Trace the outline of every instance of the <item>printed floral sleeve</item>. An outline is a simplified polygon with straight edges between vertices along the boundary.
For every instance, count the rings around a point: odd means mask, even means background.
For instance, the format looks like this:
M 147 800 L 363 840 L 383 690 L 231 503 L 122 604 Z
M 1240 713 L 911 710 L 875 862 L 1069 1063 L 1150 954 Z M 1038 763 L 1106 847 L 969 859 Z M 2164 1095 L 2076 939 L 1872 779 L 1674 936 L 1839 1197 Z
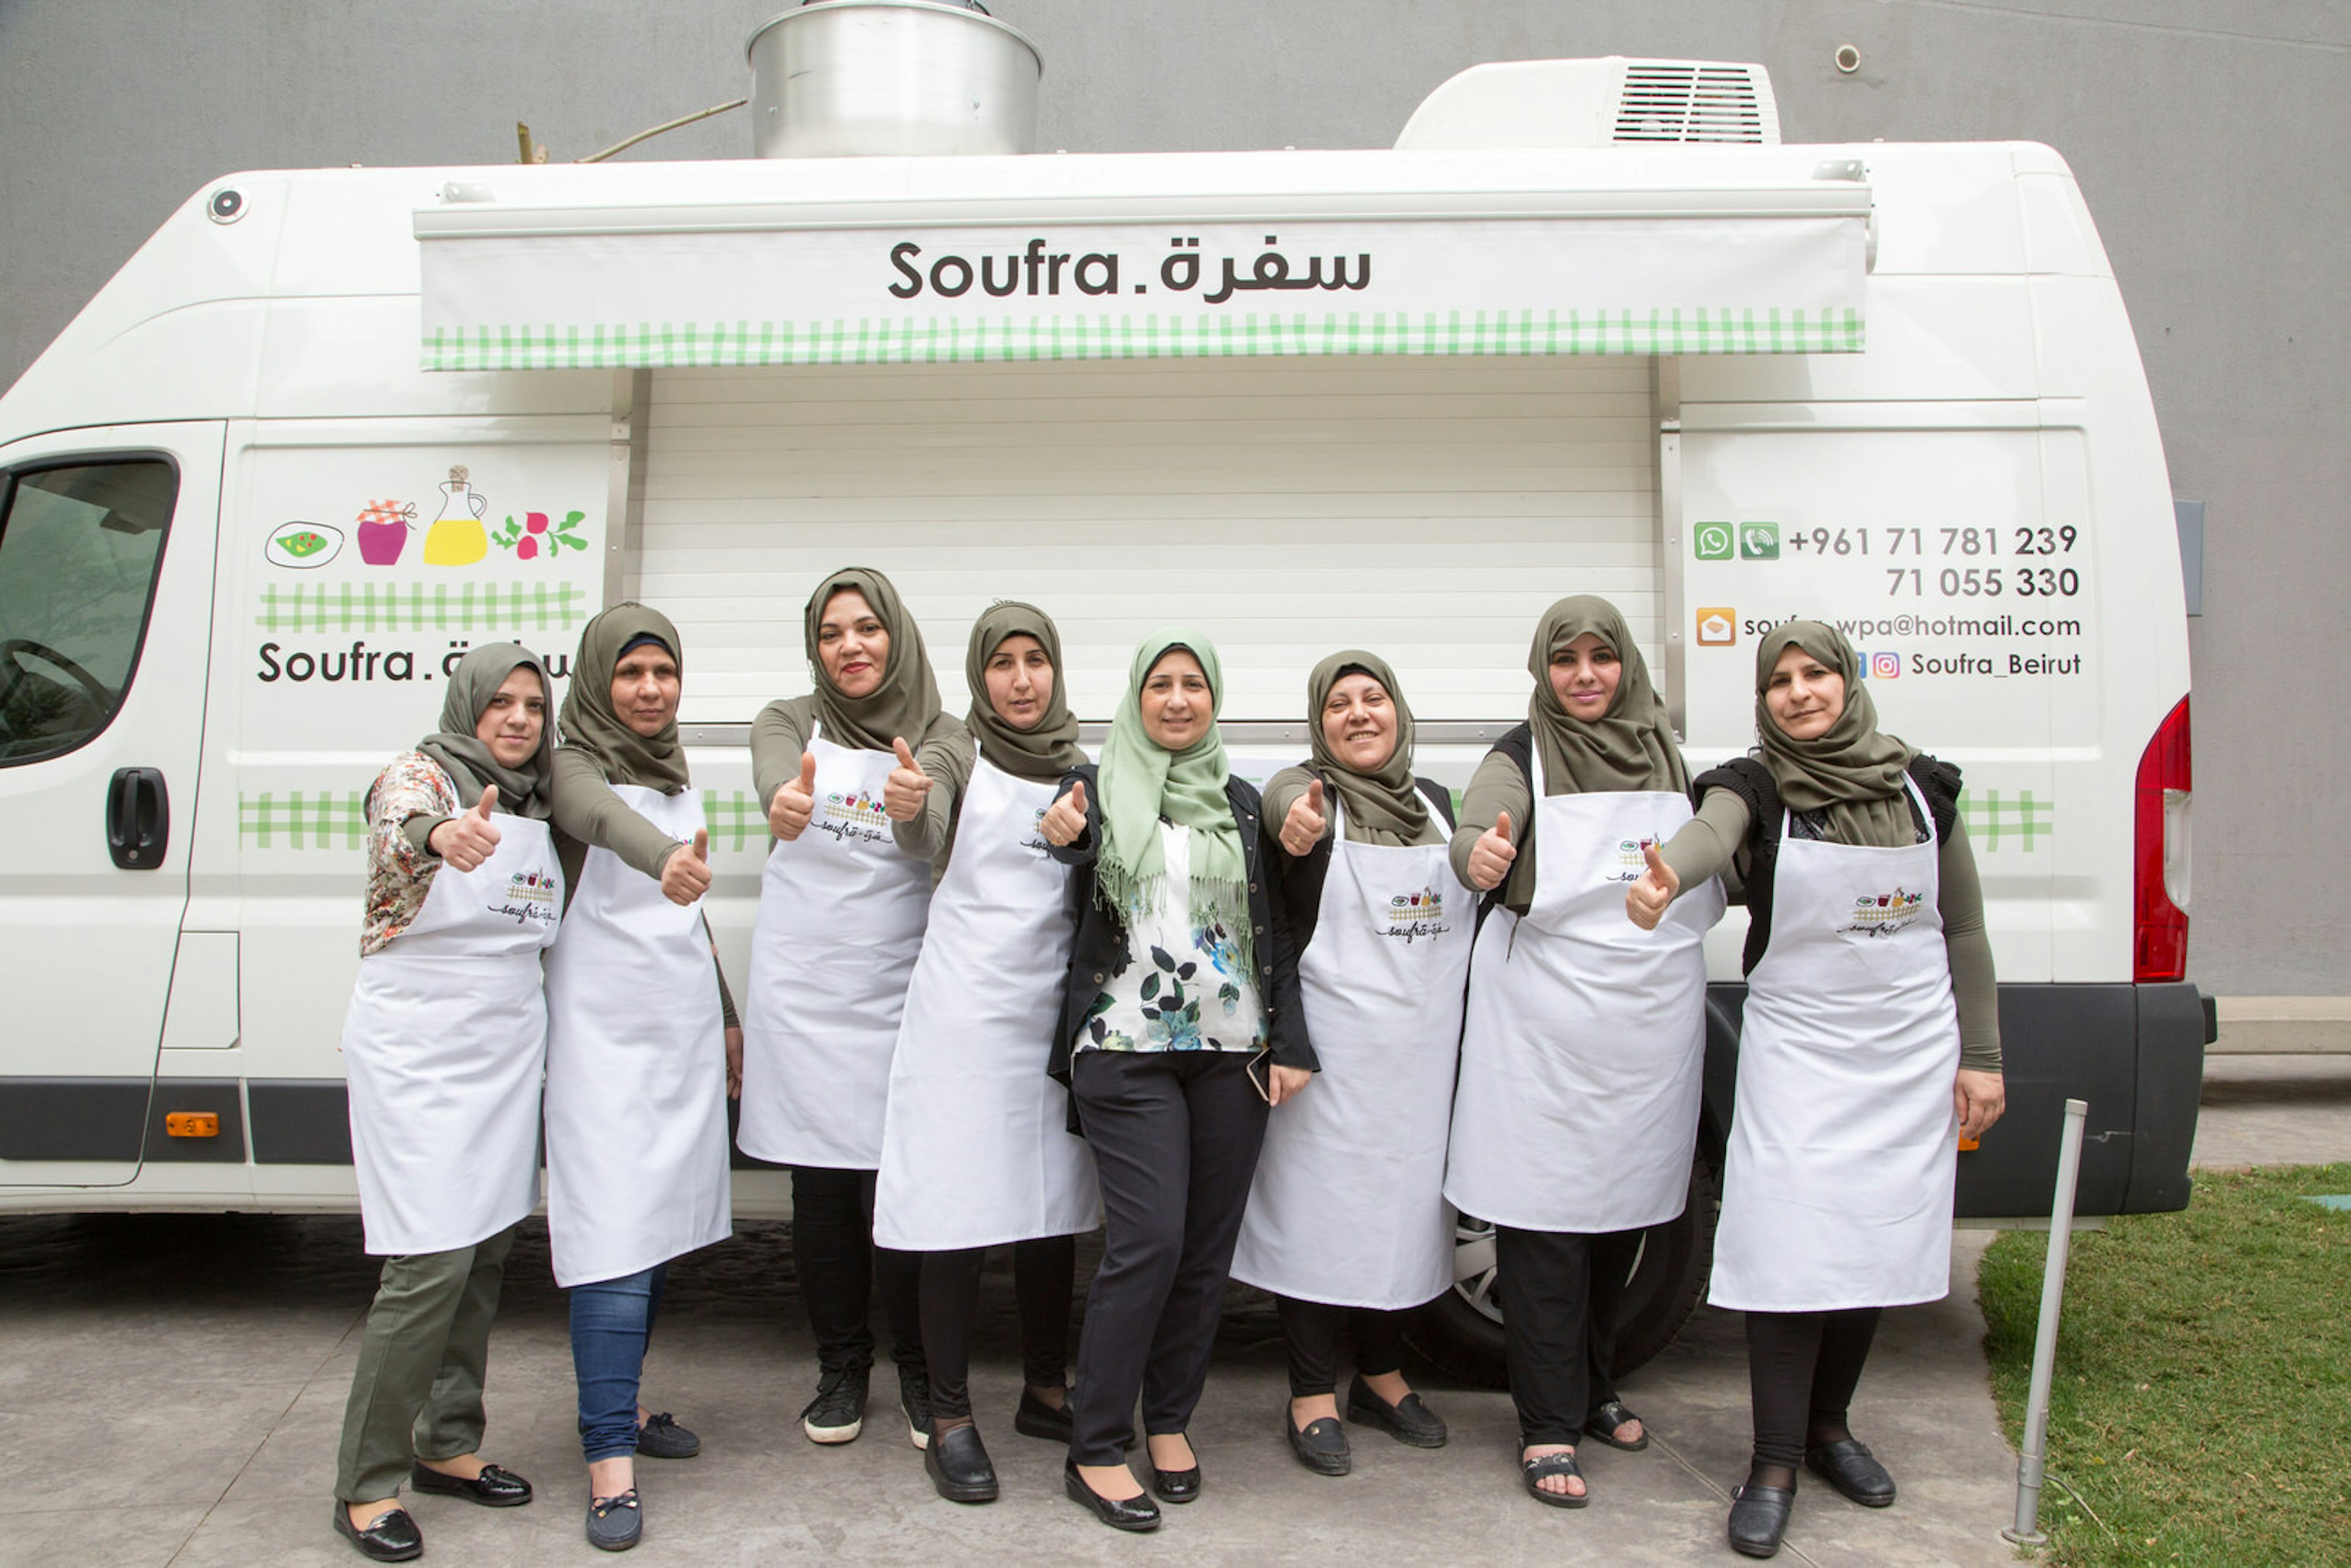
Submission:
M 362 956 L 381 950 L 412 924 L 426 898 L 439 859 L 412 845 L 402 828 L 410 818 L 454 816 L 458 809 L 453 782 L 439 765 L 418 752 L 396 757 L 376 779 L 368 795 L 368 883 L 361 948 Z

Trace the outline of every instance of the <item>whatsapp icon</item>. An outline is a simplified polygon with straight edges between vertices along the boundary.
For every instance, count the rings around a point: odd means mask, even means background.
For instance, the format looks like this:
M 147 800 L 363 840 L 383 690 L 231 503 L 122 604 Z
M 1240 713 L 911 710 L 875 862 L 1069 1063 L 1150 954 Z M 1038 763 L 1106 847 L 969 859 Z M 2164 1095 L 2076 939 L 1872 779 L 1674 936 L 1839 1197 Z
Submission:
M 1708 521 L 1695 524 L 1693 536 L 1696 559 L 1702 560 L 1724 560 L 1734 559 L 1735 535 L 1732 523 L 1725 521 Z

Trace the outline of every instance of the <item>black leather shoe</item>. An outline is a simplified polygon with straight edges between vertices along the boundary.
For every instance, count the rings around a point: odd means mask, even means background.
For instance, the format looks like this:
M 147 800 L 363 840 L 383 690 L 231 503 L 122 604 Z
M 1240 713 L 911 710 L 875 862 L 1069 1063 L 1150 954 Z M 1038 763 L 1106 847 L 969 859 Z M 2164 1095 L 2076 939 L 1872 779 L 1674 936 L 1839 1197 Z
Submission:
M 1157 1506 L 1146 1493 L 1124 1500 L 1112 1500 L 1094 1491 L 1082 1478 L 1074 1460 L 1065 1461 L 1065 1491 L 1070 1498 L 1089 1508 L 1101 1521 L 1115 1529 L 1135 1532 L 1155 1531 L 1163 1518 Z
M 1320 1475 L 1334 1477 L 1348 1474 L 1352 1465 L 1352 1451 L 1341 1422 L 1332 1417 L 1319 1417 L 1301 1429 L 1297 1427 L 1285 1405 L 1282 1423 L 1294 1455 L 1304 1468 Z
M 1074 1437 L 1074 1420 L 1068 1406 L 1066 1389 L 1062 1406 L 1057 1408 L 1048 1404 L 1025 1385 L 1013 1420 L 1016 1431 L 1026 1436 L 1066 1444 Z
M 337 1533 L 350 1541 L 362 1554 L 378 1562 L 397 1562 L 413 1560 L 423 1554 L 422 1536 L 410 1514 L 396 1506 L 376 1519 L 365 1531 L 356 1528 L 350 1521 L 344 1502 L 337 1499 L 333 1505 L 333 1525 Z
M 1399 1403 L 1390 1406 L 1358 1375 L 1352 1382 L 1348 1393 L 1347 1419 L 1381 1427 L 1399 1441 L 1416 1448 L 1432 1448 L 1444 1447 L 1449 1435 L 1446 1423 L 1426 1406 L 1416 1393 L 1410 1393 Z
M 976 1425 L 965 1424 L 935 1431 L 924 1449 L 924 1467 L 940 1495 L 949 1501 L 972 1504 L 992 1501 L 998 1498 L 998 1481 Z
M 414 1491 L 461 1497 L 486 1507 L 513 1507 L 530 1503 L 534 1494 L 530 1482 L 494 1464 L 485 1464 L 478 1479 L 469 1479 L 436 1471 L 419 1460 L 412 1465 L 411 1486 Z
M 1728 1540 L 1734 1550 L 1750 1557 L 1769 1558 L 1777 1554 L 1789 1521 L 1795 1493 L 1793 1490 L 1743 1485 L 1734 1491 L 1734 1501 L 1728 1519 Z
M 1896 1490 L 1895 1480 L 1865 1444 L 1850 1438 L 1807 1448 L 1806 1466 L 1829 1482 L 1847 1499 L 1864 1507 L 1885 1508 L 1896 1501 Z
M 1162 1501 L 1173 1505 L 1186 1504 L 1197 1499 L 1201 1492 L 1203 1481 L 1201 1468 L 1196 1463 L 1190 1468 L 1179 1470 L 1154 1469 L 1152 1490 Z

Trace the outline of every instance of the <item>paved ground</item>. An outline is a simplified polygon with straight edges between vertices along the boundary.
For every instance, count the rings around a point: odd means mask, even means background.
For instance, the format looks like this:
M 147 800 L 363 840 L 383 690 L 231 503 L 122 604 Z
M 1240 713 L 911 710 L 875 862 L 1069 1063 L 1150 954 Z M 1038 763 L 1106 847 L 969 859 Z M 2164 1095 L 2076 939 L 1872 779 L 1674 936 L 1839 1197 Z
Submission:
M 648 1397 L 705 1435 L 705 1456 L 681 1464 L 644 1463 L 645 1563 L 1318 1563 L 1351 1556 L 1393 1563 L 1549 1563 L 1592 1554 L 1614 1565 L 1735 1563 L 1721 1538 L 1727 1487 L 1741 1475 L 1747 1440 L 1743 1350 L 1735 1317 L 1704 1312 L 1666 1356 L 1625 1381 L 1626 1398 L 1651 1419 L 1658 1441 L 1641 1456 L 1586 1446 L 1594 1503 L 1579 1513 L 1543 1509 L 1516 1491 L 1508 1399 L 1420 1379 L 1456 1436 L 1446 1450 L 1419 1453 L 1358 1431 L 1356 1473 L 1334 1482 L 1299 1469 L 1280 1439 L 1281 1363 L 1270 1304 L 1238 1292 L 1196 1432 L 1207 1492 L 1151 1539 L 1113 1535 L 1060 1496 L 1060 1450 L 1010 1431 L 1018 1383 L 1005 1279 L 994 1276 L 976 1386 L 1007 1494 L 998 1505 L 967 1510 L 936 1500 L 900 1428 L 880 1418 L 849 1448 L 820 1451 L 802 1439 L 792 1418 L 812 1385 L 812 1353 L 793 1297 L 786 1233 L 764 1225 L 677 1268 L 649 1373 Z M 0 1564 L 351 1563 L 360 1561 L 327 1526 L 335 1438 L 372 1272 L 360 1255 L 356 1221 L 234 1217 L 0 1218 Z M 1819 1565 L 2002 1563 L 2015 1464 L 1992 1419 L 1971 1282 L 1981 1234 L 1961 1233 L 1950 1302 L 1890 1313 L 1855 1409 L 1855 1425 L 1900 1478 L 1903 1501 L 1883 1513 L 1855 1509 L 1817 1482 L 1803 1489 L 1784 1560 Z M 601 1562 L 580 1538 L 582 1500 L 562 1308 L 538 1232 L 516 1255 L 491 1365 L 492 1456 L 540 1484 L 534 1506 L 499 1513 L 432 1497 L 414 1503 L 433 1563 L 485 1564 Z M 2196 1158 L 2213 1166 L 2351 1159 L 2351 1060 L 2244 1057 L 2213 1062 Z

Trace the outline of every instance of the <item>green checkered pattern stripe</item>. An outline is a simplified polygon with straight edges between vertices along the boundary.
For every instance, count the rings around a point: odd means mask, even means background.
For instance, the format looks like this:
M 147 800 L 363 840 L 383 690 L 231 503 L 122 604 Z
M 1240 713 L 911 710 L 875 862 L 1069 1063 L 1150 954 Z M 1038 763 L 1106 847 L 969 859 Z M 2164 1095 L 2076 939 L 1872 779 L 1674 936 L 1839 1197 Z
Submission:
M 365 790 L 315 790 L 239 794 L 239 832 L 241 844 L 259 849 L 326 850 L 359 851 L 364 848 L 368 828 L 364 807 Z
M 750 791 L 701 791 L 704 817 L 710 834 L 710 847 L 713 852 L 754 851 L 764 855 L 771 841 L 767 818 Z
M 360 581 L 266 583 L 261 588 L 256 622 L 261 630 L 277 632 L 379 632 L 473 630 L 486 627 L 536 631 L 570 631 L 584 622 L 591 610 L 585 589 L 580 583 L 557 580 L 499 583 L 475 581 Z
M 1852 353 L 1865 349 L 1863 316 L 1856 307 L 1823 309 L 1760 308 L 1629 310 L 1485 310 L 1165 315 L 1081 313 L 972 319 L 908 316 L 773 321 L 622 323 L 569 326 L 517 324 L 434 329 L 423 341 L 423 365 L 429 371 L 633 367 L 667 368 L 800 364 L 957 362 L 1278 355 L 1587 355 Z
M 2011 848 L 2029 854 L 2053 834 L 2053 800 L 2036 798 L 2032 790 L 2011 791 L 1966 789 L 1960 796 L 1959 806 L 1971 847 L 1978 852 L 1995 852 Z

